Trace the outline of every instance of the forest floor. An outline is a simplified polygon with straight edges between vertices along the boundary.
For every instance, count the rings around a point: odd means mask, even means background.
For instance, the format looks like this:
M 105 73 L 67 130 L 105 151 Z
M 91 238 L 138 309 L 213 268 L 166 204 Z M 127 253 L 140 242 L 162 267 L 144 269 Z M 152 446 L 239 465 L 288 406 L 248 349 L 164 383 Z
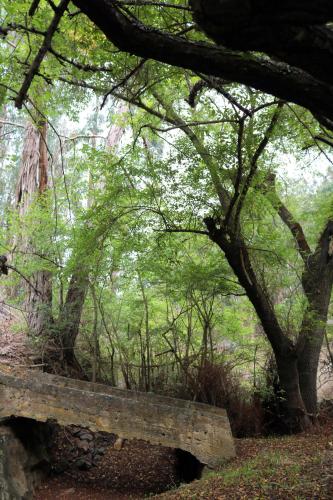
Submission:
M 329 424 L 310 434 L 282 437 L 259 438 L 243 439 L 236 440 L 237 452 L 237 457 L 219 470 L 215 472 L 208 472 L 204 478 L 159 496 L 164 500 L 179 499 L 239 500 L 258 499 L 280 500 L 295 499 L 313 500 L 317 499 L 324 500 L 333 499 L 333 425 Z
M 122 447 L 118 449 L 115 435 L 104 433 L 93 433 L 89 430 L 74 426 L 57 427 L 55 433 L 51 450 L 51 458 L 52 468 L 50 477 L 46 478 L 36 495 L 36 500 L 51 500 L 55 499 L 74 500 L 111 500 L 138 498 L 163 492 L 178 485 L 176 464 L 177 460 L 173 450 L 167 448 L 151 445 L 141 440 L 124 441 Z

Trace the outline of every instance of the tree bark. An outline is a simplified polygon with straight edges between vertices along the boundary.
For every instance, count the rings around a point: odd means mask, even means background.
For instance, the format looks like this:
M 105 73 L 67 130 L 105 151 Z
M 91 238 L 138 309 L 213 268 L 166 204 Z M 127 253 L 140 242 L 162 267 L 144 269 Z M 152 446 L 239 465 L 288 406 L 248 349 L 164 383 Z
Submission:
M 119 50 L 147 59 L 152 59 L 171 65 L 189 69 L 201 73 L 244 84 L 307 108 L 318 116 L 333 123 L 333 82 L 331 73 L 325 69 L 331 67 L 333 59 L 333 38 L 331 30 L 323 25 L 333 19 L 332 4 L 330 0 L 315 2 L 297 0 L 280 2 L 268 2 L 244 0 L 191 0 L 194 18 L 202 30 L 219 45 L 187 40 L 161 30 L 153 29 L 126 15 L 115 3 L 104 0 L 89 2 L 82 0 L 72 1 L 105 35 Z M 265 53 L 272 58 L 262 57 L 258 53 Z M 256 56 L 249 51 L 257 51 Z
M 320 352 L 321 352 L 322 342 L 324 331 L 318 333 L 318 335 L 313 343 L 309 342 L 307 344 L 299 354 L 298 359 L 298 365 L 299 383 L 303 402 L 307 411 L 314 420 L 316 418 L 317 410 L 317 376 Z
M 297 344 L 298 360 L 298 367 L 302 397 L 308 412 L 315 415 L 317 410 L 317 372 L 320 353 L 325 333 L 329 305 L 332 293 L 333 277 L 333 263 L 332 258 L 329 254 L 329 246 L 333 231 L 333 222 L 329 220 L 319 240 L 316 250 L 307 260 L 302 278 L 302 283 L 303 289 L 308 301 L 308 305 L 305 311 L 301 327 Z
M 20 219 L 27 215 L 34 198 L 42 208 L 44 204 L 44 197 L 48 188 L 48 164 L 47 139 L 47 126 L 45 122 L 40 122 L 39 128 L 32 124 L 28 125 L 26 132 L 20 172 L 16 190 L 16 204 Z M 41 269 L 35 272 L 30 278 L 30 284 L 26 286 L 27 293 L 25 303 L 29 328 L 29 333 L 33 336 L 40 338 L 48 334 L 52 321 L 52 276 L 50 271 Z M 20 251 L 32 254 L 40 249 L 34 248 L 29 238 L 22 241 L 16 241 L 15 243 L 20 249 Z
M 57 322 L 57 326 L 56 330 L 60 338 L 60 350 L 61 348 L 60 359 L 64 365 L 68 365 L 75 368 L 79 368 L 79 364 L 76 359 L 74 350 L 76 341 L 79 331 L 81 317 L 89 282 L 88 274 L 75 270 L 71 277 L 67 293 L 65 303 L 61 311 Z
M 296 351 L 295 349 L 287 355 L 275 352 L 275 357 L 280 385 L 284 399 L 283 405 L 287 411 L 287 416 L 285 422 L 291 432 L 296 431 L 303 431 L 311 427 L 312 423 L 307 410 L 303 397 L 300 386 L 298 363 L 298 359 Z
M 299 355 L 296 347 L 284 332 L 279 324 L 275 311 L 267 295 L 258 281 L 255 272 L 252 267 L 246 247 L 242 239 L 228 241 L 224 234 L 222 229 L 214 228 L 212 221 L 206 220 L 206 225 L 209 231 L 209 236 L 221 249 L 224 253 L 229 264 L 243 287 L 257 314 L 260 320 L 266 335 L 272 347 L 276 361 L 278 374 L 280 383 L 285 399 L 285 406 L 288 414 L 287 423 L 290 431 L 301 431 L 307 428 L 311 425 L 311 421 L 308 415 L 308 410 L 302 397 L 298 365 Z

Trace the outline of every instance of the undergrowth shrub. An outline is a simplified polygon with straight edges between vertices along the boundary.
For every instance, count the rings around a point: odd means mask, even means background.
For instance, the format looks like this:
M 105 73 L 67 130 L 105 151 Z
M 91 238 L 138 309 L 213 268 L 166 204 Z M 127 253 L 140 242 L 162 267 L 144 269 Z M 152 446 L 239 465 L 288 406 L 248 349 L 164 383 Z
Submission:
M 233 371 L 231 364 L 225 361 L 220 361 L 218 364 L 207 360 L 199 366 L 190 365 L 187 369 L 179 373 L 177 379 L 171 384 L 164 385 L 159 387 L 158 393 L 179 398 L 205 403 L 226 409 L 230 422 L 232 432 L 235 437 L 241 437 L 256 436 L 262 434 L 263 430 L 262 424 L 263 420 L 261 400 L 259 393 L 252 391 L 241 384 L 241 376 Z
M 275 364 L 273 358 L 269 358 L 260 382 L 256 387 L 250 387 L 242 383 L 242 375 L 234 371 L 232 365 L 223 359 L 215 363 L 207 360 L 199 366 L 190 366 L 170 389 L 169 385 L 168 395 L 185 399 L 189 399 L 223 408 L 227 411 L 233 435 L 238 438 L 274 434 L 285 434 L 289 433 L 287 414 L 284 407 L 284 398 L 280 387 Z M 166 394 L 166 387 L 159 392 Z
M 226 409 L 229 417 L 232 432 L 235 437 L 241 437 L 259 435 L 262 431 L 262 412 L 260 398 L 257 394 L 242 386 L 238 375 L 232 372 L 231 366 L 226 362 L 217 364 L 207 361 L 197 369 L 196 377 L 192 379 L 195 385 L 190 388 L 196 401 L 209 404 Z

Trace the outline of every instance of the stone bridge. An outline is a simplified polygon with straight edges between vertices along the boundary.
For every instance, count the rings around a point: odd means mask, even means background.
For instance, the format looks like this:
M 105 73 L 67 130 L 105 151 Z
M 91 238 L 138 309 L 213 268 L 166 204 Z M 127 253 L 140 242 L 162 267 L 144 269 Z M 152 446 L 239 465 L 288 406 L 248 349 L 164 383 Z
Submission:
M 70 379 L 33 370 L 0 364 L 0 418 L 23 417 L 42 422 L 55 419 L 60 425 L 79 425 L 95 431 L 102 431 L 116 434 L 127 439 L 141 439 L 154 444 L 182 450 L 190 453 L 201 463 L 213 468 L 235 455 L 234 445 L 228 418 L 225 410 L 200 403 L 159 396 L 149 393 L 129 391 L 98 384 Z

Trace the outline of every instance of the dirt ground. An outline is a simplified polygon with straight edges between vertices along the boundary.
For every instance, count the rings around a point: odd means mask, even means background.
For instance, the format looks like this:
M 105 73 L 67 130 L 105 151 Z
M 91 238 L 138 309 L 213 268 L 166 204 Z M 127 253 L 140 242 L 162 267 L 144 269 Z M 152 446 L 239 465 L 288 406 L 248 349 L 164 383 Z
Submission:
M 173 450 L 166 448 L 150 445 L 145 442 L 137 440 L 129 441 L 125 440 L 121 449 L 115 449 L 116 436 L 103 433 L 92 433 L 86 430 L 71 426 L 66 428 L 58 428 L 55 434 L 54 441 L 51 452 L 52 458 L 52 465 L 51 476 L 46 479 L 35 495 L 36 500 L 67 499 L 76 500 L 104 500 L 133 499 L 156 494 L 176 487 L 179 483 L 177 476 L 177 458 Z
M 333 496 L 333 421 L 328 424 L 309 433 L 290 436 L 240 439 L 236 441 L 237 457 L 219 470 L 210 473 L 203 479 L 181 487 L 176 490 L 162 494 L 158 497 L 165 500 L 196 499 L 219 500 L 331 500 Z
M 311 500 L 331 500 L 333 496 L 333 422 L 314 430 L 312 433 L 293 436 L 240 439 L 236 440 L 237 457 L 217 471 L 206 472 L 203 479 L 179 487 L 179 481 L 176 470 L 177 462 L 173 451 L 138 441 L 126 441 L 121 451 L 113 448 L 115 436 L 108 436 L 108 442 L 104 441 L 105 453 L 89 470 L 81 470 L 73 465 L 73 447 L 62 433 L 57 438 L 52 476 L 46 480 L 37 493 L 36 500 L 64 499 L 69 500 L 112 500 L 135 499 L 152 496 L 167 500 L 191 499 L 222 500 L 249 500 L 253 499 L 282 500 L 296 499 Z M 66 471 L 62 470 L 64 461 L 71 464 Z M 97 447 L 102 444 L 97 437 Z

